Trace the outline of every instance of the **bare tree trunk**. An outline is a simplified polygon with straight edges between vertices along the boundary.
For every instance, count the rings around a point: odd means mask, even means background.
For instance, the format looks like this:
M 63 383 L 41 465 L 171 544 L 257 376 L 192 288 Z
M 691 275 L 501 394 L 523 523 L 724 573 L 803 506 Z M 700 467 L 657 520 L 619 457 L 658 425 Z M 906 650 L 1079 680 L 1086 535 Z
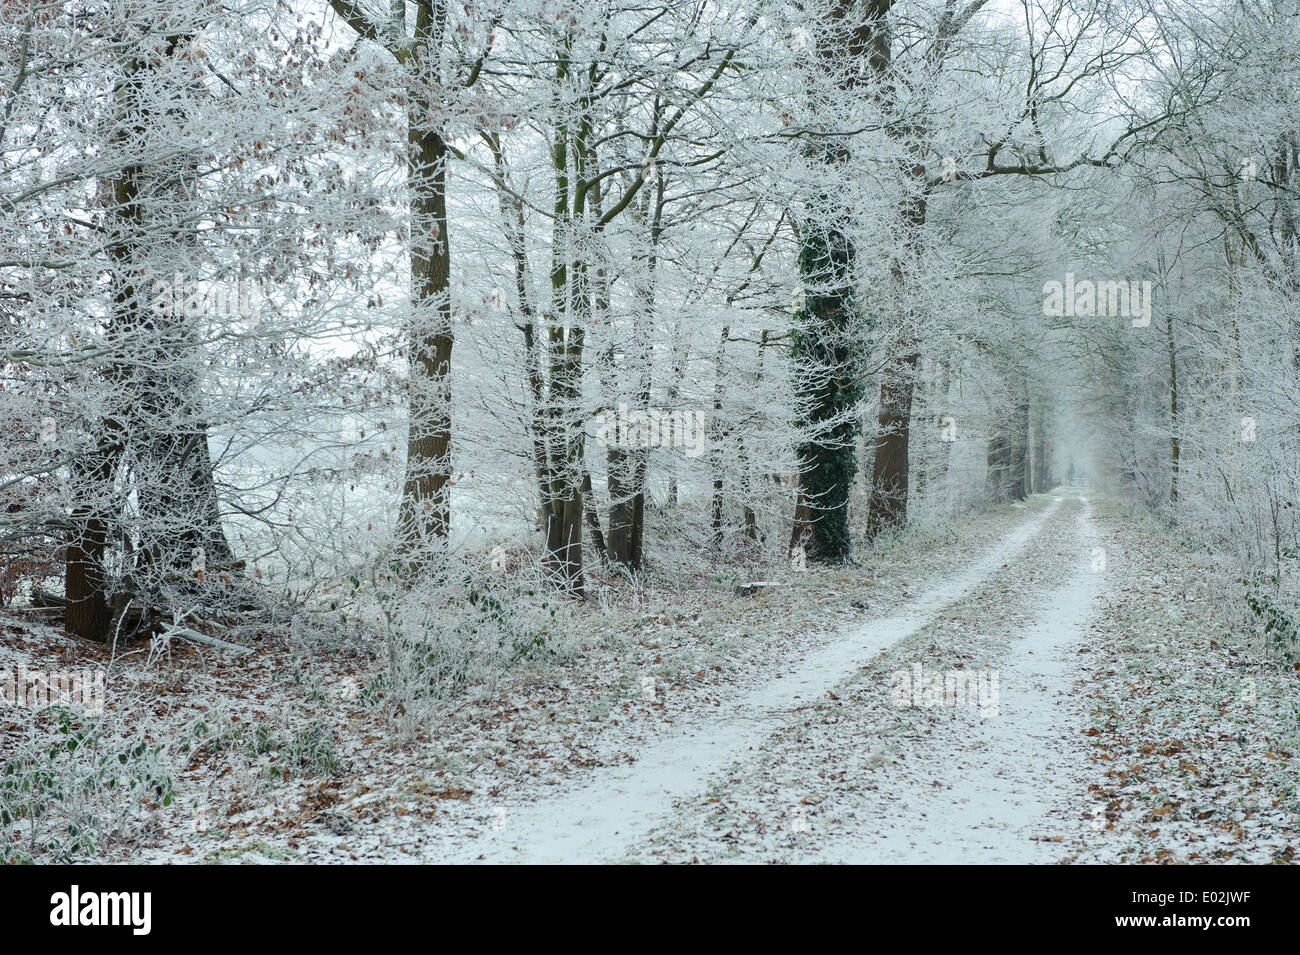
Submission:
M 725 375 L 725 346 L 730 336 L 730 326 L 723 328 L 720 336 L 715 371 L 713 414 L 714 420 L 712 445 L 710 454 L 713 474 L 711 509 L 711 524 L 714 559 L 718 558 L 724 539 L 724 500 L 723 445 L 728 432 L 723 423 L 723 379 Z
M 1030 430 L 1030 417 L 1029 398 L 1027 390 L 1022 390 L 1017 400 L 1013 424 L 1012 459 L 1008 490 L 1011 500 L 1022 501 L 1027 497 L 1030 477 L 1029 466 Z
M 739 450 L 740 456 L 742 486 L 741 490 L 744 503 L 744 524 L 745 534 L 750 540 L 759 541 L 762 536 L 757 525 L 757 516 L 753 506 L 754 483 L 751 466 L 745 444 L 742 437 Z M 760 334 L 756 367 L 754 376 L 755 394 L 760 393 L 763 374 L 764 357 L 769 338 L 769 330 L 763 329 Z
M 939 365 L 936 404 L 937 411 L 935 423 L 940 430 L 939 455 L 931 480 L 932 484 L 942 484 L 946 481 L 952 445 L 956 438 L 956 420 L 949 421 L 949 409 L 950 371 L 946 361 L 940 361 Z
M 328 0 L 330 8 L 359 35 L 383 45 L 412 75 L 409 85 L 407 182 L 411 192 L 411 316 L 406 332 L 410 373 L 410 416 L 405 477 L 398 518 L 398 541 L 413 574 L 428 568 L 429 548 L 441 546 L 450 530 L 451 404 L 450 377 L 453 342 L 450 295 L 450 253 L 448 239 L 446 193 L 448 152 L 443 135 L 443 103 L 435 98 L 441 87 L 441 55 L 447 23 L 446 0 L 417 3 L 413 35 L 406 36 L 405 14 L 374 21 L 352 0 Z M 475 71 L 465 85 L 471 85 L 479 75 Z
M 585 600 L 582 546 L 584 446 L 582 424 L 578 419 L 585 331 L 591 309 L 589 277 L 584 262 L 573 255 L 572 230 L 583 222 L 586 194 L 582 183 L 584 139 L 581 129 L 571 144 L 568 126 L 561 122 L 556 127 L 552 147 L 552 164 L 555 177 L 554 217 L 551 272 L 552 306 L 548 333 L 549 381 L 547 408 L 549 441 L 547 451 L 551 506 L 547 514 L 547 550 L 544 563 L 560 591 L 570 596 Z M 556 61 L 557 81 L 562 84 L 568 81 L 570 66 L 567 46 Z M 570 149 L 577 159 L 577 189 L 570 182 Z
M 609 520 L 609 559 L 612 564 L 632 573 L 641 571 L 644 548 L 644 498 L 650 458 L 650 448 L 624 450 L 611 447 L 607 455 L 611 505 Z M 648 227 L 647 251 L 641 258 L 646 271 L 643 279 L 635 289 L 636 305 L 630 367 L 636 407 L 643 412 L 648 411 L 651 399 L 652 359 L 649 349 L 651 340 L 657 287 L 658 251 L 661 238 L 666 182 L 666 173 L 657 176 L 654 190 L 644 192 L 641 214 Z M 599 209 L 599 193 L 593 189 L 594 201 Z M 670 410 L 677 411 L 675 404 L 670 403 Z M 657 117 L 652 129 L 658 129 Z
M 65 559 L 65 624 L 71 634 L 101 642 L 108 640 L 110 623 L 108 577 L 105 562 L 110 532 L 117 505 L 114 481 L 127 439 L 127 431 L 111 412 L 99 425 L 96 450 L 83 460 L 74 460 L 72 468 L 73 485 L 82 499 L 72 507 Z M 112 204 L 105 219 L 113 232 L 108 248 L 114 286 L 113 310 L 107 335 L 112 342 L 139 326 L 144 312 L 140 252 L 143 241 L 140 195 L 143 170 L 138 164 L 125 168 L 112 184 Z M 117 91 L 118 139 L 144 135 L 147 118 L 138 99 L 143 62 L 132 57 L 125 62 Z M 112 377 L 120 378 L 124 372 L 110 373 Z
M 412 319 L 407 335 L 411 370 L 410 425 L 407 446 L 406 474 L 399 514 L 399 539 L 415 570 L 422 569 L 429 556 L 420 550 L 445 539 L 450 527 L 450 497 L 449 493 L 451 420 L 450 372 L 453 343 L 449 289 L 450 259 L 447 231 L 446 184 L 447 149 L 436 120 L 435 106 L 418 87 L 411 90 L 412 114 L 410 121 L 412 200 L 412 236 L 418 236 L 412 250 Z M 418 15 L 430 54 L 440 48 L 442 25 L 428 22 L 428 8 L 421 4 Z
M 683 368 L 687 358 L 679 353 L 680 329 L 680 319 L 675 322 L 670 350 L 671 364 L 669 381 L 666 392 L 669 407 L 676 409 L 680 394 L 680 385 L 684 372 Z M 669 463 L 667 498 L 667 507 L 675 511 L 679 505 L 679 490 L 676 458 L 670 458 Z
M 1034 430 L 1035 436 L 1035 447 L 1032 489 L 1034 493 L 1045 493 L 1051 489 L 1050 466 L 1048 459 L 1048 444 L 1046 439 L 1045 416 L 1045 407 L 1046 397 L 1039 400 Z
M 627 450 L 611 447 L 607 452 L 607 477 L 611 501 L 609 517 L 609 560 L 611 564 L 632 572 L 640 571 L 644 532 L 644 489 L 649 455 L 640 449 Z
M 1168 365 L 1169 409 L 1170 417 L 1170 485 L 1169 500 L 1171 505 L 1177 504 L 1179 490 L 1180 446 L 1179 423 L 1178 385 L 1175 342 L 1172 327 L 1172 314 L 1168 314 L 1166 322 L 1166 341 Z
M 925 498 L 933 454 L 932 442 L 935 430 L 926 426 L 917 434 L 917 461 L 912 470 L 915 495 L 920 498 Z M 912 418 L 919 422 L 931 419 L 932 394 L 932 382 L 927 382 L 927 376 L 918 372 L 913 397 Z
M 111 619 L 104 562 L 110 525 L 106 515 L 107 501 L 98 496 L 111 489 L 121 447 L 102 443 L 88 459 L 74 461 L 72 467 L 74 486 L 90 487 L 85 501 L 75 506 L 70 515 L 71 532 L 67 541 L 65 561 L 65 624 L 69 633 L 86 639 L 103 642 L 108 638 Z
M 538 494 L 539 514 L 544 516 L 551 509 L 550 486 L 547 457 L 547 418 L 545 412 L 540 348 L 537 332 L 537 313 L 530 294 L 531 282 L 525 243 L 524 203 L 510 188 L 506 178 L 506 164 L 499 133 L 482 133 L 483 138 L 494 156 L 493 177 L 498 193 L 498 204 L 507 243 L 511 253 L 518 306 L 522 322 L 517 326 L 523 336 L 525 352 L 524 359 L 526 392 L 529 400 L 529 427 L 532 449 L 532 461 Z
M 147 189 L 170 175 L 178 184 L 192 181 L 189 168 L 177 170 L 172 162 L 161 173 L 153 164 L 128 166 L 113 180 L 112 203 L 106 215 L 107 250 L 114 289 L 107 339 L 112 346 L 152 344 L 152 352 L 144 362 L 119 353 L 106 372 L 129 398 L 120 420 L 112 409 L 100 422 L 96 449 L 73 465 L 74 483 L 83 499 L 72 508 L 65 564 L 65 619 L 70 632 L 87 639 L 107 641 L 111 624 L 109 582 L 105 566 L 110 537 L 123 504 L 114 482 L 128 451 L 142 534 L 135 570 L 152 569 L 153 579 L 139 584 L 152 588 L 166 578 L 179 579 L 198 547 L 215 566 L 231 567 L 235 561 L 221 522 L 197 372 L 183 364 L 193 351 L 190 330 L 174 323 L 172 309 L 154 309 L 148 302 L 149 258 L 155 248 L 184 244 L 187 239 L 166 225 L 146 221 Z M 141 91 L 151 70 L 147 60 L 127 54 L 117 88 L 117 139 L 145 143 L 155 106 Z M 172 57 L 193 36 L 182 34 L 166 37 L 163 54 Z M 193 160 L 176 161 L 191 168 Z
M 989 437 L 986 455 L 986 494 L 991 503 L 1009 503 L 1007 476 L 1010 462 L 1010 453 L 1008 435 L 1000 428 L 996 428 Z
M 909 155 L 898 161 L 898 172 L 908 187 L 896 210 L 902 233 L 901 250 L 890 265 L 899 316 L 904 325 L 898 356 L 884 371 L 880 386 L 880 434 L 876 443 L 867 531 L 869 540 L 886 526 L 903 526 L 907 517 L 909 473 L 908 445 L 910 434 L 912 391 L 918 356 L 907 321 L 911 274 L 920 256 L 919 244 L 928 214 L 929 186 L 924 158 L 929 146 L 923 139 L 926 129 L 899 115 L 898 87 L 889 71 L 892 61 L 892 39 L 887 18 L 895 0 L 873 0 L 867 5 L 872 22 L 873 56 L 868 64 L 881 85 L 880 102 L 892 121 L 886 124 L 886 133 L 899 140 Z M 935 62 L 943 59 L 949 43 L 984 3 L 976 0 L 959 8 L 955 1 L 946 4 L 937 26 L 929 56 Z
M 909 487 L 909 443 L 915 370 L 919 356 L 913 351 L 885 371 L 880 388 L 880 404 L 866 536 L 873 540 L 884 528 L 902 526 L 906 519 Z
M 805 548 L 812 532 L 812 513 L 805 500 L 802 488 L 796 483 L 796 500 L 789 544 L 792 555 L 801 548 Z M 795 482 L 799 481 L 799 474 L 794 477 Z
M 584 509 L 584 517 L 591 534 L 593 544 L 602 563 L 609 563 L 609 554 L 595 504 L 590 473 L 584 467 L 582 486 Z

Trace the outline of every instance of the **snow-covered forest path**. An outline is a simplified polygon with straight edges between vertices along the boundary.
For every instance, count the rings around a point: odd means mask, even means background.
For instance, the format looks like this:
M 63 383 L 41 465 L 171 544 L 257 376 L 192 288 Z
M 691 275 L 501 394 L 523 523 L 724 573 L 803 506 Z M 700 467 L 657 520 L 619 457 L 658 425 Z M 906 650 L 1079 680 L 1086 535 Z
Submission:
M 1057 514 L 1063 499 L 1058 497 L 958 576 L 933 584 L 897 612 L 844 633 L 759 685 L 723 702 L 714 716 L 680 723 L 639 752 L 633 765 L 599 768 L 591 780 L 556 797 L 520 790 L 501 800 L 491 828 L 473 839 L 425 845 L 425 852 L 442 861 L 588 862 L 704 856 L 750 860 L 755 854 L 842 861 L 1049 861 L 1060 854 L 1060 837 L 1044 837 L 1049 819 L 1082 816 L 1069 797 L 1084 786 L 1085 742 L 1069 702 L 1077 648 L 1105 574 L 1096 571 L 1098 539 L 1085 502 L 1073 520 Z M 919 665 L 924 674 L 968 673 L 985 696 L 924 702 L 922 693 L 901 702 L 883 675 L 915 674 Z M 999 640 L 949 625 L 972 609 L 997 617 L 1020 612 Z M 919 641 L 932 651 L 935 630 L 953 643 L 948 665 L 908 651 Z M 1056 578 L 1050 589 L 1020 569 L 1027 564 Z M 996 666 L 975 671 L 969 664 L 986 655 Z M 917 733 L 909 722 L 921 717 L 937 723 Z
M 1042 602 L 1033 624 L 1018 632 L 998 667 L 999 689 L 996 715 L 959 722 L 959 732 L 945 734 L 926 758 L 928 766 L 943 767 L 945 785 L 935 786 L 912 774 L 900 774 L 872 793 L 877 829 L 895 826 L 895 837 L 877 840 L 856 839 L 822 849 L 823 856 L 834 861 L 909 863 L 1017 863 L 1057 861 L 1061 830 L 1078 828 L 1082 808 L 1074 796 L 1086 788 L 1089 770 L 1083 739 L 1085 714 L 1077 707 L 1074 684 L 1079 677 L 1078 654 L 1087 652 L 1084 637 L 1104 576 L 1098 535 L 1085 498 L 1080 498 L 1083 507 L 1076 521 L 1080 556 L 1072 574 Z
M 1233 604 L 1216 602 L 1211 560 L 1112 498 L 1064 488 L 1009 507 L 984 511 L 947 530 L 884 540 L 852 566 L 791 573 L 758 594 L 737 593 L 733 582 L 670 594 L 632 608 L 574 607 L 566 617 L 584 627 L 566 655 L 523 664 L 491 684 L 414 713 L 394 740 L 393 711 L 383 698 L 341 697 L 342 687 L 367 685 L 366 657 L 269 641 L 236 661 L 217 653 L 177 652 L 164 668 L 138 654 L 121 657 L 113 701 L 179 750 L 174 810 L 150 814 L 146 831 L 113 844 L 113 862 L 940 862 L 1290 862 L 1296 859 L 1295 716 L 1300 710 L 1293 670 L 1224 635 L 1233 623 Z M 64 634 L 10 614 L 0 661 L 55 670 L 71 646 Z M 308 665 L 324 672 L 318 681 L 299 680 Z

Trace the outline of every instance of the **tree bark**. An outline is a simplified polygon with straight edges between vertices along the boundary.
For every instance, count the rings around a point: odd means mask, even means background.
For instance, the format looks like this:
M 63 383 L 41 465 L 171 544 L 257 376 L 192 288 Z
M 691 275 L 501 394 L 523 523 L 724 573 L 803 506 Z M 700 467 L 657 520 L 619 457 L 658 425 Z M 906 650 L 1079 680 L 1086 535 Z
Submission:
M 1045 417 L 1045 406 L 1046 398 L 1042 398 L 1038 405 L 1034 428 L 1035 438 L 1035 446 L 1032 491 L 1036 493 L 1045 493 L 1051 489 L 1050 464 L 1048 457 L 1048 443 L 1046 438 Z
M 586 322 L 591 310 L 589 277 L 583 260 L 573 254 L 572 231 L 584 222 L 586 191 L 582 182 L 584 139 L 581 129 L 571 144 L 568 126 L 557 123 L 551 149 L 555 186 L 551 276 L 552 301 L 548 332 L 549 378 L 547 409 L 549 441 L 547 451 L 551 506 L 547 514 L 547 552 L 543 562 L 561 593 L 585 600 L 582 546 L 583 496 L 581 481 L 584 448 L 582 424 L 578 419 Z M 569 50 L 565 45 L 556 61 L 556 82 L 563 87 L 570 74 Z M 570 151 L 576 157 L 577 187 L 572 186 L 570 178 Z
M 909 444 L 915 371 L 919 356 L 911 351 L 886 372 L 880 386 L 880 404 L 867 526 L 867 538 L 873 540 L 887 527 L 900 527 L 906 521 L 909 487 Z
M 104 562 L 110 525 L 106 513 L 108 503 L 97 496 L 111 488 L 119 454 L 118 447 L 101 443 L 88 459 L 73 461 L 72 470 L 74 484 L 93 488 L 89 494 L 83 492 L 83 502 L 73 508 L 70 517 L 71 532 L 66 545 L 65 568 L 65 626 L 70 634 L 101 643 L 108 639 L 111 620 L 107 589 L 108 585 Z
M 1175 343 L 1172 326 L 1172 314 L 1168 314 L 1166 322 L 1166 342 L 1168 365 L 1169 408 L 1170 428 L 1170 486 L 1169 499 L 1171 506 L 1178 503 L 1180 458 L 1181 451 L 1179 429 L 1179 400 Z
M 440 112 L 418 85 L 412 83 L 409 140 L 411 153 L 408 174 L 412 190 L 412 318 L 407 332 L 411 378 L 410 415 L 405 476 L 398 523 L 400 544 L 414 572 L 424 570 L 431 555 L 428 548 L 438 546 L 448 535 L 451 519 L 449 494 L 451 427 L 450 371 L 453 346 L 449 281 L 450 255 L 447 231 L 446 181 L 447 147 L 440 130 Z M 440 18 L 432 18 L 427 5 L 419 5 L 417 17 L 417 64 L 429 59 L 428 69 L 434 69 L 443 27 Z
M 807 398 L 803 424 L 815 435 L 797 449 L 801 472 L 801 499 L 808 512 L 806 558 L 820 563 L 840 563 L 851 558 L 852 542 L 848 521 L 848 498 L 856 475 L 857 404 L 861 397 L 860 373 L 863 317 L 856 285 L 857 249 L 850 234 L 852 211 L 834 187 L 849 156 L 848 141 L 829 136 L 813 147 L 831 186 L 814 195 L 800 230 L 799 266 L 804 296 L 803 307 L 796 310 L 793 355 L 799 369 L 798 391 Z M 873 71 L 883 70 L 888 61 L 889 43 L 884 18 L 892 0 L 874 0 L 865 11 L 847 0 L 834 4 L 817 44 L 813 86 L 828 82 L 845 94 L 859 85 L 864 65 Z
M 443 544 L 450 529 L 451 406 L 450 377 L 453 342 L 450 295 L 450 259 L 446 198 L 448 150 L 443 135 L 443 103 L 434 99 L 441 80 L 440 60 L 447 23 L 446 0 L 430 0 L 416 4 L 415 32 L 407 37 L 404 16 L 372 21 L 352 0 L 327 0 L 334 12 L 360 36 L 380 44 L 412 74 L 408 89 L 408 140 L 407 183 L 411 193 L 411 316 L 406 329 L 410 378 L 410 418 L 405 475 L 397 525 L 398 544 L 413 575 L 428 569 L 430 557 Z

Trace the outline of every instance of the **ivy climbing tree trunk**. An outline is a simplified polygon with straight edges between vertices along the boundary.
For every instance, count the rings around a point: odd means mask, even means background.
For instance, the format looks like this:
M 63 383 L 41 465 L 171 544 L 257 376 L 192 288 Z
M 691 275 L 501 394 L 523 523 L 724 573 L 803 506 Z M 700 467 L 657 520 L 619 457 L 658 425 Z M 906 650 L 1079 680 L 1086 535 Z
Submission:
M 803 545 L 808 559 L 823 563 L 840 563 L 850 558 L 852 549 L 848 515 L 849 494 L 856 474 L 857 405 L 861 395 L 859 372 L 863 328 L 856 287 L 856 248 L 849 232 L 852 212 L 838 188 L 850 150 L 847 141 L 829 134 L 817 138 L 811 148 L 813 159 L 825 168 L 829 186 L 810 197 L 800 232 L 799 272 L 804 292 L 794 314 L 793 356 L 795 364 L 796 392 L 805 397 L 801 423 L 813 437 L 799 446 L 801 505 L 806 508 L 807 532 Z M 872 21 L 859 19 L 857 3 L 837 3 L 817 41 L 809 78 L 815 102 L 820 89 L 829 87 L 848 93 L 859 83 L 861 64 L 872 36 Z

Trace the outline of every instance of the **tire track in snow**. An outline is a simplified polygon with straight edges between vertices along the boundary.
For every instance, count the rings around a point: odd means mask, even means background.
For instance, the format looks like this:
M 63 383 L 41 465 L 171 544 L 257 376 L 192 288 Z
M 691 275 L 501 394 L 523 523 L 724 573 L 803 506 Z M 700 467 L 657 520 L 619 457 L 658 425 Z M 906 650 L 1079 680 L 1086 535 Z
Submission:
M 1080 742 L 1083 715 L 1072 700 L 1078 648 L 1105 576 L 1091 568 L 1092 550 L 1100 541 L 1086 496 L 1078 496 L 1083 505 L 1074 529 L 1082 554 L 1068 581 L 1047 596 L 1033 623 L 1012 642 L 1007 658 L 1000 664 L 999 714 L 965 727 L 966 732 L 947 737 L 948 747 L 926 753 L 926 766 L 943 766 L 951 786 L 939 789 L 929 784 L 930 775 L 909 777 L 874 793 L 875 824 L 888 837 L 874 840 L 866 831 L 821 845 L 816 858 L 823 862 L 890 864 L 1014 864 L 1058 862 L 1068 849 L 1071 837 L 1087 830 L 1086 807 L 1076 800 L 1089 775 L 1086 747 Z
M 479 837 L 456 845 L 429 845 L 438 862 L 582 863 L 621 860 L 629 847 L 671 813 L 678 799 L 706 788 L 712 775 L 725 769 L 785 723 L 793 707 L 824 694 L 890 646 L 925 626 L 946 607 L 987 580 L 1024 548 L 1060 504 L 1059 497 L 1002 539 L 989 553 L 962 572 L 926 589 L 894 614 L 866 622 L 808 654 L 781 675 L 725 701 L 716 719 L 690 718 L 643 748 L 633 765 L 597 769 L 592 780 L 562 794 L 533 801 L 500 801 L 504 813 L 500 830 L 485 828 Z

